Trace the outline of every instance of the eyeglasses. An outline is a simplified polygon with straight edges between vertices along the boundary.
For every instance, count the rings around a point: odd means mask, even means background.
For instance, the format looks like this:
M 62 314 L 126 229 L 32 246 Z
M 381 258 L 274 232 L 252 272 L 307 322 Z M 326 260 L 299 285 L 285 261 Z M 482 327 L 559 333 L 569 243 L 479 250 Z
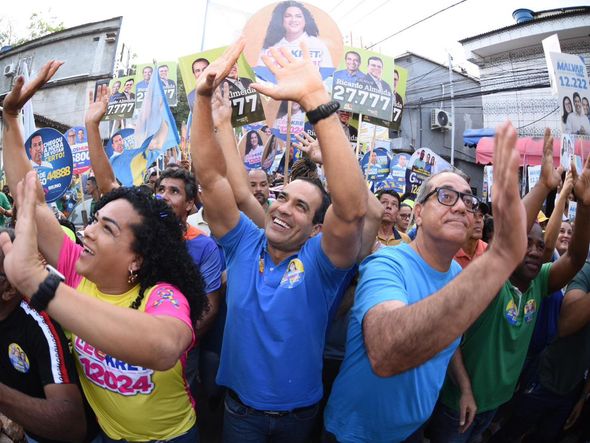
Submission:
M 399 217 L 403 219 L 407 219 L 409 220 L 411 216 L 411 214 L 399 214 Z
M 451 207 L 454 206 L 460 197 L 465 205 L 467 211 L 472 212 L 476 211 L 480 202 L 478 198 L 471 194 L 459 192 L 453 189 L 442 187 L 436 187 L 435 189 L 426 195 L 422 201 L 423 204 L 431 196 L 436 194 L 438 202 L 443 205 Z

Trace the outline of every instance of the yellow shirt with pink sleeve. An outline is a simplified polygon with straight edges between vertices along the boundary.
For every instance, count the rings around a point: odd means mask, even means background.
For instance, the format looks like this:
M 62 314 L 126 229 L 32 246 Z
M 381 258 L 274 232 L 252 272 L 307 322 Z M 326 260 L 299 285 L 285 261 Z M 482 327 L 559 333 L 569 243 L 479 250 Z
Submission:
M 97 417 L 102 430 L 111 438 L 135 441 L 167 440 L 183 434 L 190 430 L 196 422 L 194 402 L 184 375 L 186 352 L 173 368 L 166 371 L 157 371 L 133 365 L 106 354 L 74 334 L 70 333 L 76 365 L 84 393 Z M 83 249 L 66 238 L 59 256 L 58 269 L 66 278 L 66 283 L 85 295 L 127 309 L 139 294 L 139 284 L 124 294 L 111 295 L 100 292 L 94 283 L 76 273 L 76 263 Z M 147 290 L 138 310 L 150 315 L 169 316 L 180 319 L 193 329 L 190 318 L 190 308 L 184 295 L 173 285 L 160 283 Z

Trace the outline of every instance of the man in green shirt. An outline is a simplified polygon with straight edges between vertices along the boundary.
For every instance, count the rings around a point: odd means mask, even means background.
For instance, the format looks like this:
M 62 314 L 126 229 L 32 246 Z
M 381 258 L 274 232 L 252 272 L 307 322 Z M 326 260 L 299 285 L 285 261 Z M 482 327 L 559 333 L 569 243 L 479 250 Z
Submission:
M 0 192 L 0 227 L 5 226 L 6 220 L 8 218 L 12 218 L 13 214 L 11 205 L 7 197 L 4 192 Z
M 574 233 L 567 252 L 554 263 L 542 265 L 542 258 L 545 246 L 541 227 L 535 223 L 537 214 L 549 192 L 557 187 L 560 181 L 560 175 L 553 167 L 552 149 L 553 143 L 550 133 L 546 132 L 543 162 L 540 181 L 524 199 L 529 230 L 527 252 L 523 260 L 482 315 L 465 333 L 461 344 L 451 361 L 445 382 L 441 391 L 438 404 L 432 417 L 432 431 L 431 442 L 466 442 L 477 437 L 487 429 L 498 407 L 511 399 L 522 369 L 536 321 L 537 314 L 542 298 L 565 286 L 583 266 L 587 255 L 590 238 L 590 161 L 586 162 L 582 174 L 575 178 L 574 192 L 579 199 Z

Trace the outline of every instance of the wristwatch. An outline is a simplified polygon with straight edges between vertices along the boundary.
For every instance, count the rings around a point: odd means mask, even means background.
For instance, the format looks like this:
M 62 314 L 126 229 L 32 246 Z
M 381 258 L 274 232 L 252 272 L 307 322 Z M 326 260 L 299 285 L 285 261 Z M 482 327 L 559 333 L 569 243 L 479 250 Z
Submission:
M 29 302 L 29 305 L 38 312 L 44 311 L 47 307 L 49 303 L 54 297 L 60 283 L 65 281 L 65 276 L 50 265 L 46 265 L 45 268 L 49 273 L 36 291 L 32 296 Z
M 333 100 L 325 104 L 323 104 L 312 110 L 306 113 L 307 119 L 311 124 L 315 124 L 319 121 L 326 118 L 336 112 L 340 108 L 340 104 L 337 101 Z

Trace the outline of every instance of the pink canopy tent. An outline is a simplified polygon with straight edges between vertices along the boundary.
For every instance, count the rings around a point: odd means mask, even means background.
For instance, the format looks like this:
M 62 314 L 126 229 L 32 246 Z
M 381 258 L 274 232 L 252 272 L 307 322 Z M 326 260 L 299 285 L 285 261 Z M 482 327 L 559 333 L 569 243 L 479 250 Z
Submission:
M 525 138 L 518 138 L 517 143 L 517 148 L 520 153 L 520 165 L 541 165 L 543 146 L 543 138 L 533 138 L 527 137 Z M 478 143 L 476 149 L 476 162 L 482 164 L 493 164 L 493 156 L 494 138 L 488 137 L 482 137 Z M 581 156 L 583 163 L 590 153 L 590 138 L 583 139 L 577 138 L 575 145 L 575 154 Z M 560 138 L 555 138 L 553 145 L 554 164 L 559 165 L 561 142 Z

